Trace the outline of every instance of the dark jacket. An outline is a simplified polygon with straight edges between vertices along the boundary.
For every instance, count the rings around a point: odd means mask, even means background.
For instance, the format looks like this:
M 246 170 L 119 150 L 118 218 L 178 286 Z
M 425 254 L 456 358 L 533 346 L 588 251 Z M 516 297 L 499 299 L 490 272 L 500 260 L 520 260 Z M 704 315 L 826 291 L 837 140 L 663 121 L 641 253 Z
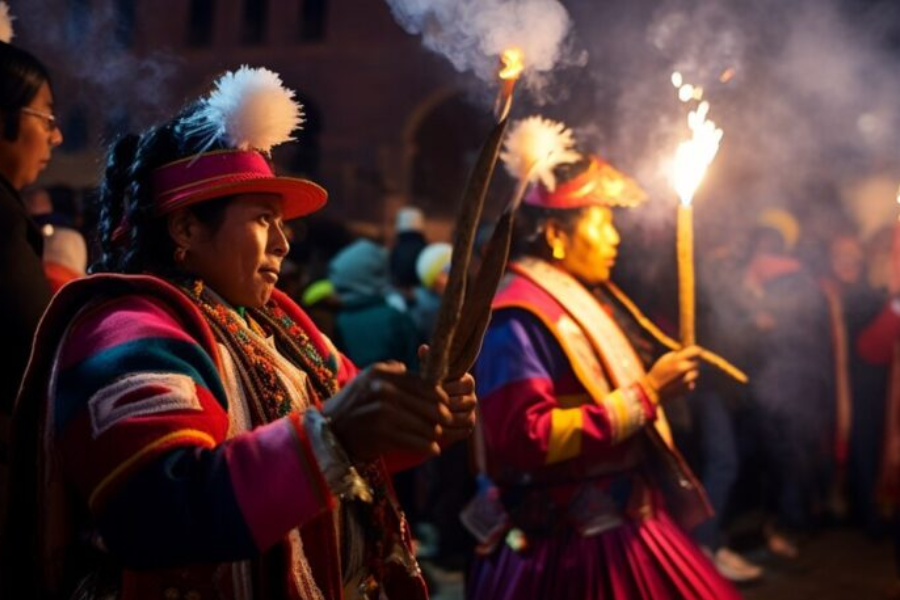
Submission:
M 51 298 L 50 288 L 45 277 L 41 258 L 43 245 L 41 233 L 28 215 L 16 190 L 0 176 L 0 344 L 7 359 L 0 371 L 0 413 L 8 415 L 11 411 L 31 349 L 32 341 L 39 320 Z

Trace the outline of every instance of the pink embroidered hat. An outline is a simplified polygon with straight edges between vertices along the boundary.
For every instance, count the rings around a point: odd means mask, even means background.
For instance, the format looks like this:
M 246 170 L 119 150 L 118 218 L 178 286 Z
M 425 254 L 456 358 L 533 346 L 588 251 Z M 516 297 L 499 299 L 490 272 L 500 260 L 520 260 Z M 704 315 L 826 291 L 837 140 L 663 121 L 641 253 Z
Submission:
M 306 179 L 276 176 L 267 160 L 260 151 L 245 149 L 211 151 L 169 163 L 155 170 L 152 175 L 152 187 L 156 213 L 159 217 L 180 208 L 220 197 L 251 193 L 275 194 L 283 198 L 283 218 L 289 220 L 309 214 L 324 206 L 328 193 L 320 186 Z
M 596 156 L 590 156 L 589 163 L 586 169 L 570 180 L 559 183 L 552 192 L 542 183 L 533 185 L 524 199 L 524 204 L 551 209 L 575 209 L 593 205 L 612 207 L 633 207 L 643 202 L 648 197 L 636 181 L 616 169 L 612 165 Z
M 251 193 L 274 193 L 284 199 L 284 219 L 291 219 L 308 214 L 322 207 L 327 199 L 327 192 L 315 183 L 304 179 L 276 176 L 267 158 L 275 146 L 295 139 L 292 134 L 301 128 L 304 121 L 303 107 L 295 98 L 295 92 L 285 87 L 279 75 L 267 69 L 243 66 L 219 77 L 209 95 L 202 99 L 197 110 L 176 125 L 182 136 L 200 140 L 200 152 L 157 168 L 151 175 L 154 211 L 158 215 L 164 215 L 180 208 L 220 197 Z

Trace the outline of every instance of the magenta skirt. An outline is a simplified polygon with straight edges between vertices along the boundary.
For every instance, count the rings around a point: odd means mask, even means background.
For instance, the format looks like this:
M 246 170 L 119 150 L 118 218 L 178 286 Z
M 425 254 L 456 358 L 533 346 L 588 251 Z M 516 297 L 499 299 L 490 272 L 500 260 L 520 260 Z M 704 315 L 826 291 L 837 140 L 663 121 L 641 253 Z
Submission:
M 738 591 L 716 571 L 715 567 L 663 510 L 653 517 L 639 522 L 629 522 L 619 527 L 591 537 L 583 537 L 573 531 L 549 538 L 529 541 L 529 547 L 521 552 L 514 551 L 505 544 L 492 555 L 476 558 L 468 584 L 467 600 L 657 600 L 678 599 L 701 600 L 728 600 L 741 598 Z

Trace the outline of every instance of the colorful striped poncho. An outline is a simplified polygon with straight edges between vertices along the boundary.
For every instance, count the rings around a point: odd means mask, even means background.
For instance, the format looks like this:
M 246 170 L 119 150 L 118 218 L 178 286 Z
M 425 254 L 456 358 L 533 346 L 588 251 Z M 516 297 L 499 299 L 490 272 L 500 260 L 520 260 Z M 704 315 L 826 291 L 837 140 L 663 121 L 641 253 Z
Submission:
M 17 581 L 39 585 L 48 598 L 74 585 L 84 573 L 72 568 L 98 548 L 118 578 L 121 600 L 152 598 L 280 598 L 301 600 L 342 599 L 341 536 L 336 499 L 325 479 L 303 414 L 319 405 L 308 374 L 289 363 L 272 347 L 272 362 L 292 405 L 284 417 L 259 424 L 244 382 L 246 368 L 230 355 L 198 308 L 182 291 L 155 277 L 103 275 L 72 283 L 53 303 L 39 331 L 35 353 L 19 400 L 17 456 L 37 457 L 28 469 L 17 459 L 18 502 L 12 505 L 20 554 Z M 334 379 L 336 389 L 357 373 L 290 300 L 276 290 L 273 301 L 295 334 L 302 335 Z M 396 586 L 412 599 L 426 595 L 420 580 L 392 574 L 385 587 Z

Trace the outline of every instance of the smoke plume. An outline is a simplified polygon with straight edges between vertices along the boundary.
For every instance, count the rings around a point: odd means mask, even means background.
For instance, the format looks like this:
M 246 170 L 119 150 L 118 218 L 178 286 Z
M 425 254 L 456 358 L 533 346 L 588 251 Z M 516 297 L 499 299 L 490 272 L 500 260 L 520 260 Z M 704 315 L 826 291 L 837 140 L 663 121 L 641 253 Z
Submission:
M 559 67 L 586 63 L 586 54 L 572 50 L 575 44 L 568 38 L 572 23 L 566 8 L 556 0 L 387 0 L 398 23 L 408 32 L 422 37 L 426 47 L 446 57 L 461 72 L 471 71 L 487 82 L 495 81 L 499 55 L 511 46 L 523 50 L 526 66 L 524 82 L 533 91 L 540 93 L 549 83 L 548 74 Z

